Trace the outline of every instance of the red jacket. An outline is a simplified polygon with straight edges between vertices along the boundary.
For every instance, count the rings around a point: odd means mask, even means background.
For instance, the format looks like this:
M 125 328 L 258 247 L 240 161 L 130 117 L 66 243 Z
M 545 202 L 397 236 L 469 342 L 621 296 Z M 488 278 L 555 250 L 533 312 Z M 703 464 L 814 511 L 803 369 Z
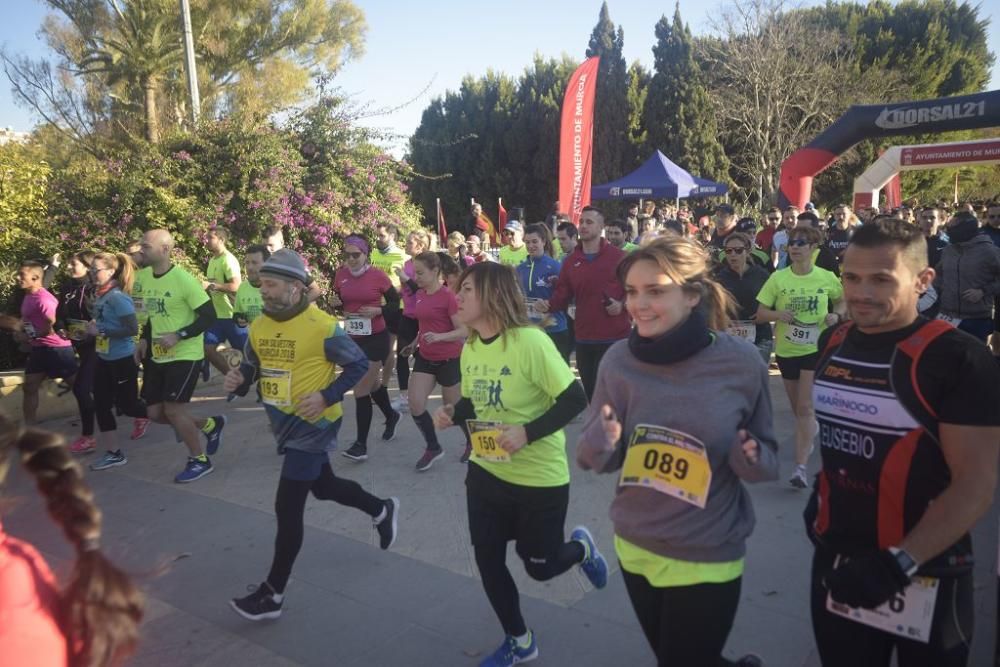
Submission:
M 606 239 L 601 239 L 598 254 L 592 261 L 588 261 L 580 244 L 564 259 L 556 286 L 550 302 L 550 311 L 565 310 L 572 300 L 576 302 L 575 339 L 581 343 L 613 341 L 628 337 L 631 325 L 623 304 L 622 312 L 616 316 L 607 315 L 605 307 L 609 298 L 624 302 L 624 290 L 616 275 L 617 266 L 627 256 L 624 252 L 610 244 Z
M 0 666 L 29 665 L 40 667 L 65 667 L 68 662 L 66 640 L 56 620 L 56 610 L 59 592 L 55 578 L 44 559 L 32 545 L 5 534 L 0 525 Z

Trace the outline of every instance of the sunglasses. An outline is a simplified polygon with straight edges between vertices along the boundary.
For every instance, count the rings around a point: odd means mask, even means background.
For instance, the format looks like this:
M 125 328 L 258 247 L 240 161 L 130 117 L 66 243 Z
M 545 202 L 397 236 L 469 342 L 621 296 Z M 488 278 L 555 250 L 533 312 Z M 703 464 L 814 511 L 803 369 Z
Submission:
M 788 242 L 789 245 L 799 247 L 812 245 L 810 242 L 804 239 L 793 239 Z
M 741 255 L 745 253 L 747 249 L 743 247 L 733 247 L 729 248 L 725 248 L 723 252 L 727 255 L 733 255 L 731 254 Z
M 345 252 L 344 251 L 343 256 L 348 259 L 355 259 L 359 258 L 363 256 L 363 253 L 355 252 Z

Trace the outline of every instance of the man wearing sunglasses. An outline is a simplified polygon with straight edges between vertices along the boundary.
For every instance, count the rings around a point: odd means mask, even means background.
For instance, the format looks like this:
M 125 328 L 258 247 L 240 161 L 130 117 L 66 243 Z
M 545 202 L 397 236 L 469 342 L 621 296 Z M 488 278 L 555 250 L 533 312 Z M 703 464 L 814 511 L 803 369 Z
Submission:
M 762 250 L 770 256 L 772 249 L 774 237 L 781 219 L 781 213 L 780 209 L 776 207 L 772 207 L 766 213 L 763 226 L 758 233 L 756 237 L 756 246 Z

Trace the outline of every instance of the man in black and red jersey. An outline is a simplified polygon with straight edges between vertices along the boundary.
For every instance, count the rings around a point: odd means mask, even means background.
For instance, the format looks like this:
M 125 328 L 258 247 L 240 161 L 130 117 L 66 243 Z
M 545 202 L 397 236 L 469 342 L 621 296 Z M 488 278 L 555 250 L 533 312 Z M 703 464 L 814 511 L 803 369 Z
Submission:
M 881 220 L 857 229 L 845 252 L 841 275 L 851 321 L 823 333 L 812 398 L 820 428 L 822 466 L 805 520 L 816 547 L 812 570 L 811 608 L 815 637 L 823 665 L 888 666 L 895 649 L 899 667 L 966 665 L 971 641 L 973 610 L 972 545 L 969 530 L 992 504 L 1000 449 L 1000 374 L 985 345 L 947 323 L 918 316 L 916 303 L 935 275 L 927 265 L 926 243 L 920 228 L 900 220 Z

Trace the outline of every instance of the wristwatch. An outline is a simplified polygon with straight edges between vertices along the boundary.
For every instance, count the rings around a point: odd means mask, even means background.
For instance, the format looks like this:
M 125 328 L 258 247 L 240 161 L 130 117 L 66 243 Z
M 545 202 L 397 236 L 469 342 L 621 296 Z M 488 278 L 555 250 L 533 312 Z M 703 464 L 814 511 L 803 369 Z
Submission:
M 900 567 L 908 577 L 912 577 L 916 573 L 919 568 L 918 564 L 909 553 L 904 550 L 897 547 L 890 547 L 888 550 L 893 556 Z
M 184 340 L 182 339 L 186 339 L 189 337 L 188 332 L 184 329 L 180 329 L 177 333 L 178 338 Z

